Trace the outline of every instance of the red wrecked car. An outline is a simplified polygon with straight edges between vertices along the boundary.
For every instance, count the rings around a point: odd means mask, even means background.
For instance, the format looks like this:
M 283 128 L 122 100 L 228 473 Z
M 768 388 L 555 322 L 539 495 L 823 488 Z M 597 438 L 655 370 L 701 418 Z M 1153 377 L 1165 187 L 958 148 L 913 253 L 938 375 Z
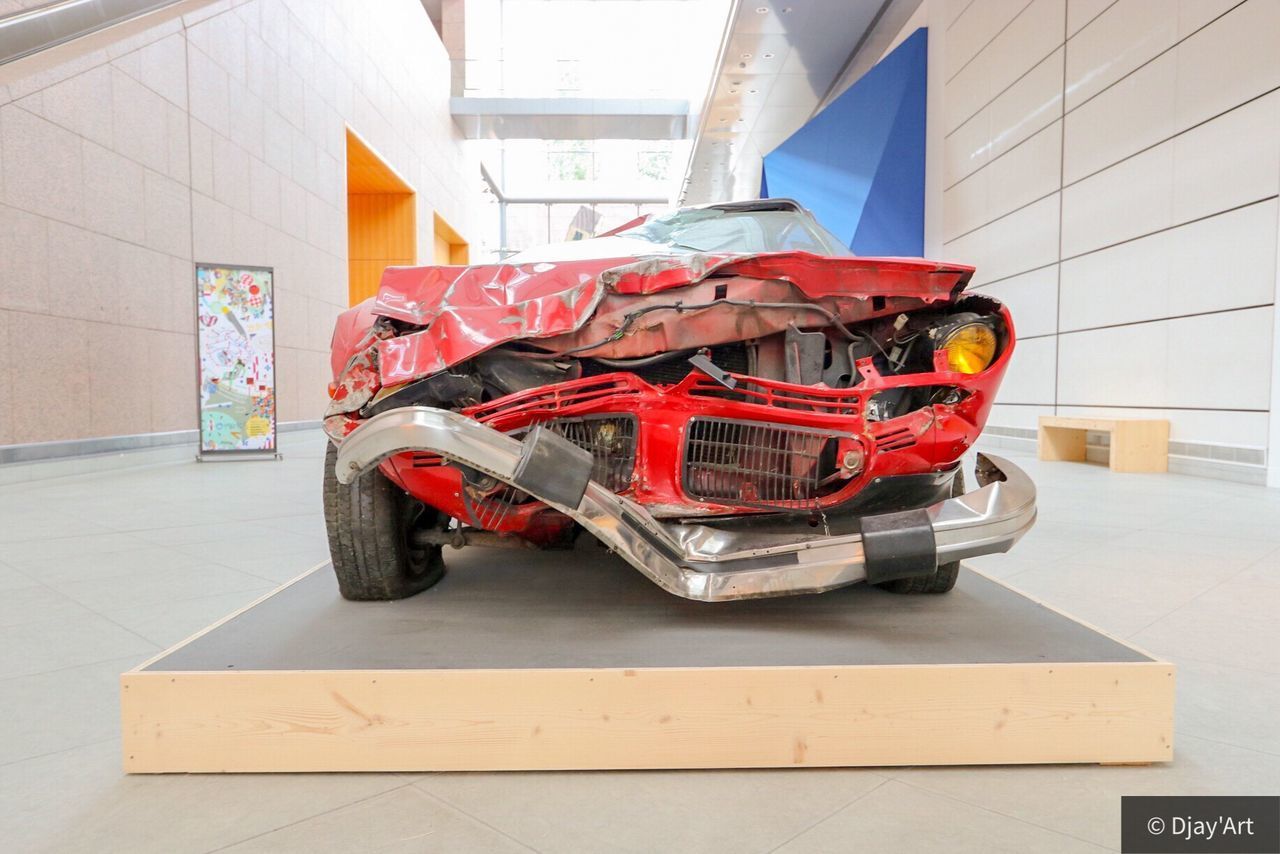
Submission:
M 584 529 L 664 589 L 685 598 L 712 601 L 819 592 L 865 580 L 900 593 L 942 593 L 954 587 L 960 559 L 1009 549 L 1035 522 L 1035 486 L 1006 460 L 979 454 L 968 493 L 960 460 L 979 435 L 1015 347 L 1014 327 L 1008 311 L 993 298 L 964 292 L 974 268 L 909 258 L 857 258 L 794 201 L 774 199 L 692 208 L 635 221 L 602 237 L 528 251 L 497 265 L 388 268 L 377 296 L 340 316 L 333 338 L 324 503 L 332 560 L 343 595 L 350 599 L 396 599 L 426 589 L 442 577 L 445 544 L 565 546 Z

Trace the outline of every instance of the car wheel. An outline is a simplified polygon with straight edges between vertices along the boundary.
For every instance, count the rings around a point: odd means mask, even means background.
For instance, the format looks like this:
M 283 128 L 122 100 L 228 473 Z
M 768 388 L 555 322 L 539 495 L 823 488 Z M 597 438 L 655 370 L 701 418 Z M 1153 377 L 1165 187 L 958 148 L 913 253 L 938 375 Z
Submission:
M 323 485 L 323 505 L 332 562 L 342 597 L 351 600 L 395 600 L 411 596 L 434 585 L 444 574 L 442 547 L 437 545 L 423 546 L 415 543 L 414 532 L 436 526 L 439 515 L 437 511 L 410 497 L 377 468 L 367 472 L 346 486 L 337 481 L 335 470 L 337 450 L 331 443 L 326 452 Z
M 957 561 L 938 565 L 932 574 L 908 578 L 903 578 L 881 583 L 881 588 L 897 594 L 941 594 L 951 591 L 956 583 L 961 562 Z M 958 468 L 952 482 L 951 497 L 956 497 L 964 494 L 965 486 L 963 470 Z

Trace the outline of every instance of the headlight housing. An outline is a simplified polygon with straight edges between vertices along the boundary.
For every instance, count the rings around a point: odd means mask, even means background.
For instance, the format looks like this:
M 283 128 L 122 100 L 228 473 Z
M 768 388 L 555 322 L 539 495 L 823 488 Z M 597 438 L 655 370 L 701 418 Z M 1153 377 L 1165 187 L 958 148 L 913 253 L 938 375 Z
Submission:
M 946 353 L 948 368 L 952 371 L 969 375 L 976 374 L 986 369 L 993 361 L 998 351 L 999 341 L 992 320 L 972 313 L 967 313 L 949 318 L 947 323 L 936 328 L 931 332 L 935 342 L 935 349 L 942 350 Z

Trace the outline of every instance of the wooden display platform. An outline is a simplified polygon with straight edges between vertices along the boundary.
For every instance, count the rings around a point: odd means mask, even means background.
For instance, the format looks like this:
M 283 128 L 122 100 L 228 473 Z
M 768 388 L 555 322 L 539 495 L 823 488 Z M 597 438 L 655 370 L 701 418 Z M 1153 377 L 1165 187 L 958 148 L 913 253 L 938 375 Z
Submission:
M 343 602 L 326 564 L 121 676 L 124 768 L 131 773 L 785 767 L 1048 763 L 1147 763 L 1172 759 L 1174 667 L 966 568 L 955 591 L 945 596 L 900 597 L 861 585 L 817 596 L 707 604 L 672 598 L 591 542 L 573 552 L 445 551 L 451 571 L 435 589 L 398 603 Z

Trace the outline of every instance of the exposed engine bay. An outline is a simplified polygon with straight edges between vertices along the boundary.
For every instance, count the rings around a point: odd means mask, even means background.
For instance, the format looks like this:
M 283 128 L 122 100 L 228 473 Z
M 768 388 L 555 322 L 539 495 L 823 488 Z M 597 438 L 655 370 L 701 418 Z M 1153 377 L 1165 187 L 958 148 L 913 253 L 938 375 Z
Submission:
M 946 351 L 952 369 L 968 375 L 986 367 L 997 355 L 1007 332 L 997 301 L 970 294 L 953 304 L 848 324 L 822 305 L 800 301 L 763 303 L 722 297 L 703 304 L 661 300 L 623 315 L 614 332 L 599 342 L 552 353 L 532 341 L 499 346 L 448 370 L 401 386 L 381 389 L 358 412 L 365 418 L 402 405 L 423 404 L 463 410 L 518 392 L 582 378 L 625 372 L 653 385 L 676 385 L 697 370 L 714 379 L 729 374 L 832 389 L 855 388 L 865 380 L 858 363 L 867 360 L 882 377 L 935 372 L 934 352 Z M 722 308 L 736 309 L 731 330 L 776 324 L 786 311 L 785 330 L 739 340 L 715 341 L 638 356 L 618 357 L 603 354 L 637 349 L 634 343 L 610 346 L 649 317 L 655 318 L 644 332 L 651 339 L 668 332 L 681 336 L 681 343 L 692 343 L 688 330 L 674 329 L 693 313 L 706 314 Z M 903 386 L 877 393 L 867 404 L 866 420 L 880 422 L 935 403 L 956 404 L 967 392 L 957 386 Z M 394 321 L 385 321 L 390 335 L 405 334 Z

